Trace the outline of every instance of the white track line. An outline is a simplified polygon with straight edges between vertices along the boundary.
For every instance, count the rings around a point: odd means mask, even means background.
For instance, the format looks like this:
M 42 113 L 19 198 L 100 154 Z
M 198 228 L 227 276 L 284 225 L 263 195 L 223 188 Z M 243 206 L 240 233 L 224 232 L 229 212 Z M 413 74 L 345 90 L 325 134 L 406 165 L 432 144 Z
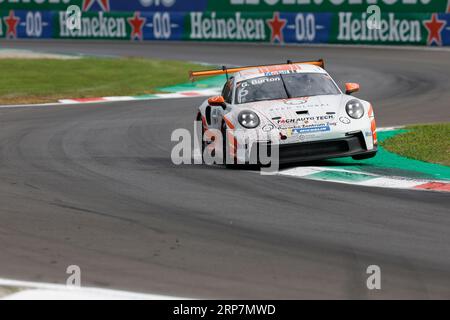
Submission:
M 57 103 L 53 103 L 35 104 L 30 104 L 12 105 L 0 105 L 0 109 L 17 108 L 22 108 L 41 107 L 45 107 L 60 106 L 63 104 L 59 102 L 55 102 Z
M 56 284 L 21 281 L 4 279 L 0 279 L 0 287 L 5 287 L 15 289 L 19 289 L 20 291 L 2 298 L 8 300 L 187 300 L 185 298 L 161 295 L 147 294 L 116 290 L 94 288 L 88 287 L 74 287 Z
M 383 176 L 372 173 L 361 171 L 357 171 L 326 167 L 297 167 L 284 170 L 278 172 L 277 175 L 308 180 L 322 181 L 361 186 L 385 188 L 413 190 L 424 191 L 449 192 L 447 191 L 435 189 L 429 189 L 419 188 L 419 186 L 430 184 L 444 184 L 448 185 L 449 181 L 426 179 L 418 179 L 396 176 Z M 313 176 L 314 174 L 327 173 L 337 172 L 335 173 L 347 173 L 350 175 L 357 175 L 364 176 L 364 178 L 360 180 L 343 179 L 335 178 L 331 175 L 329 177 L 320 177 L 320 178 Z

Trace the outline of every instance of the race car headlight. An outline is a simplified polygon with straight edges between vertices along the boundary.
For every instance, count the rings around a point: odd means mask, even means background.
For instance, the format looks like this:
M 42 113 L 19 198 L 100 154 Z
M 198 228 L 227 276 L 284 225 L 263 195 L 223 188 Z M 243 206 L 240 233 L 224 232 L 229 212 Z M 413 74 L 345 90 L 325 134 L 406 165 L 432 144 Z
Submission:
M 248 111 L 243 111 L 239 114 L 238 119 L 239 122 L 243 127 L 248 128 L 255 128 L 260 124 L 260 120 L 258 116 L 255 112 L 247 110 Z
M 364 114 L 364 108 L 362 104 L 359 100 L 353 99 L 346 103 L 346 111 L 349 116 L 354 119 L 360 119 Z

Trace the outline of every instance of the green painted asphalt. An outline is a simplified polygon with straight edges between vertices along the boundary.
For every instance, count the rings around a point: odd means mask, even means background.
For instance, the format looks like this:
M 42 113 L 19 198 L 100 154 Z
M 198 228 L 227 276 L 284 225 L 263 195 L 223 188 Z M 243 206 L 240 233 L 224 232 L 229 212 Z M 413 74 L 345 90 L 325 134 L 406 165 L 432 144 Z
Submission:
M 168 87 L 158 88 L 159 91 L 174 93 L 182 91 L 209 89 L 222 88 L 226 82 L 226 78 L 225 74 L 220 76 L 217 76 L 201 79 L 194 82 L 189 82 Z
M 352 158 L 343 158 L 326 161 L 325 167 L 336 168 L 355 171 L 365 172 L 388 176 L 400 176 L 410 178 L 446 180 L 450 180 L 450 167 L 425 162 L 407 158 L 387 151 L 381 146 L 379 146 L 378 153 L 374 158 L 360 161 L 353 160 Z M 378 132 L 378 138 L 381 143 L 385 140 L 398 134 L 405 132 L 407 130 L 396 130 L 392 131 Z
M 306 176 L 305 178 L 317 180 L 324 180 L 350 182 L 360 182 L 370 180 L 378 177 L 376 176 L 370 175 L 362 173 L 357 173 L 342 171 L 327 170 Z

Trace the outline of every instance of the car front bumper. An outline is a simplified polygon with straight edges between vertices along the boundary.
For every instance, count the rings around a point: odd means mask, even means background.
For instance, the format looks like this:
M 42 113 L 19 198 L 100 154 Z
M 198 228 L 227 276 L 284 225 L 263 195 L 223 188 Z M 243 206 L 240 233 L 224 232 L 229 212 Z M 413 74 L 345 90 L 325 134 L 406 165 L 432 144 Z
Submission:
M 337 139 L 295 143 L 283 144 L 278 144 L 279 163 L 281 164 L 297 162 L 301 162 L 322 160 L 334 158 L 355 156 L 359 155 L 377 153 L 377 148 L 375 145 L 373 149 L 368 150 L 362 131 L 357 133 L 350 134 L 345 137 Z M 271 157 L 274 152 L 268 143 L 259 142 L 255 144 L 258 149 L 252 148 L 252 155 L 259 155 L 261 148 L 265 151 L 267 150 L 268 156 Z M 262 148 L 261 144 L 266 144 Z

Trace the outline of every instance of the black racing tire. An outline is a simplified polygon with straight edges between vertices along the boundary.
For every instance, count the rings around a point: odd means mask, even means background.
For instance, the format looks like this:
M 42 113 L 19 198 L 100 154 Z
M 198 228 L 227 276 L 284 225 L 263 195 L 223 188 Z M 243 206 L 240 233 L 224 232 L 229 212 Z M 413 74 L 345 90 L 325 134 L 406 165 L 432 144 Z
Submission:
M 204 158 L 204 151 L 206 148 L 206 143 L 204 140 L 205 129 L 203 123 L 201 115 L 201 113 L 198 113 L 196 120 L 196 121 L 201 123 L 201 129 L 202 127 L 201 134 L 201 139 L 200 143 L 201 147 L 201 155 L 203 165 L 205 163 Z
M 357 160 L 364 160 L 369 159 L 375 157 L 376 153 L 377 154 L 376 150 L 375 152 L 370 152 L 358 155 L 352 156 L 352 159 Z
M 236 158 L 233 158 L 232 163 L 227 163 L 227 147 L 228 143 L 227 138 L 227 128 L 224 120 L 222 123 L 221 129 L 222 135 L 223 148 L 222 149 L 223 159 L 223 163 L 227 169 L 235 169 L 238 167 Z

